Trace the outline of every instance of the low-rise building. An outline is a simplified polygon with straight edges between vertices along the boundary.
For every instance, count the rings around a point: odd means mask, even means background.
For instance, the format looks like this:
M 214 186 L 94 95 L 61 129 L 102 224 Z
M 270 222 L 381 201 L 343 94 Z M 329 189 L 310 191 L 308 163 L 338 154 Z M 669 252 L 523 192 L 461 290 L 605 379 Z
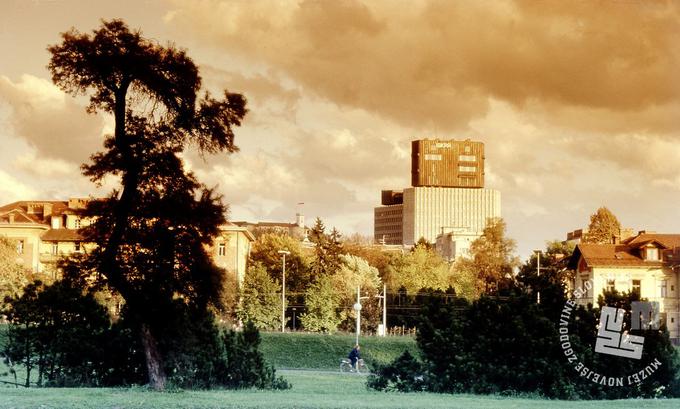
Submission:
M 680 267 L 680 234 L 656 234 L 642 231 L 620 243 L 604 244 L 577 244 L 569 263 L 569 268 L 575 272 L 573 288 L 586 289 L 590 288 L 578 302 L 583 305 L 590 303 L 595 305 L 599 296 L 606 290 L 616 290 L 624 292 L 638 291 L 641 298 L 659 303 L 662 320 L 666 325 L 672 338 L 676 343 L 680 338 L 680 284 L 678 271 Z
M 73 198 L 66 201 L 19 201 L 0 207 L 0 234 L 15 240 L 17 244 L 17 251 L 23 264 L 35 272 L 54 272 L 53 265 L 60 257 L 71 253 L 84 251 L 86 243 L 83 242 L 83 238 L 79 231 L 83 227 L 89 225 L 89 219 L 81 217 L 78 212 L 86 206 L 88 199 Z
M 225 269 L 227 272 L 235 275 L 240 285 L 243 282 L 245 275 L 248 258 L 255 238 L 253 234 L 245 227 L 238 226 L 229 222 L 219 228 L 220 232 L 210 248 L 210 253 L 216 265 Z
M 73 198 L 66 201 L 19 201 L 0 207 L 0 234 L 16 241 L 18 258 L 23 264 L 35 273 L 43 273 L 56 274 L 55 264 L 61 258 L 76 252 L 83 252 L 95 246 L 85 241 L 80 229 L 89 225 L 90 220 L 81 216 L 79 211 L 85 208 L 90 199 Z M 255 238 L 248 228 L 229 223 L 219 227 L 221 231 L 208 251 L 215 263 L 237 277 L 239 284 L 243 281 L 251 245 Z

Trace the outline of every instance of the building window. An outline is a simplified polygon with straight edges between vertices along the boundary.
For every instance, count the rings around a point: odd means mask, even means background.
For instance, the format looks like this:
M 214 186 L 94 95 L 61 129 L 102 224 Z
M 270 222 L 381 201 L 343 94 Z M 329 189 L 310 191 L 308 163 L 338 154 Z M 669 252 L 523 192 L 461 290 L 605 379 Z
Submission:
M 641 280 L 632 280 L 632 290 L 633 292 L 637 292 L 638 295 L 641 294 Z
M 472 173 L 476 172 L 477 169 L 476 166 L 466 166 L 460 165 L 459 168 L 459 172 L 472 172 Z
M 465 146 L 464 148 L 464 152 L 466 153 L 470 153 L 471 151 L 471 147 L 469 146 Z
M 438 154 L 425 154 L 425 160 L 435 160 L 439 161 L 442 160 L 442 155 Z
M 51 254 L 53 255 L 57 255 L 58 253 L 58 243 L 52 243 L 51 250 Z
M 592 286 L 585 287 L 585 283 L 589 281 L 589 276 L 587 275 L 582 275 L 581 278 L 581 287 L 585 290 L 584 294 L 581 298 L 590 298 L 592 297 L 591 290 Z
M 75 252 L 81 252 L 82 250 L 81 243 L 79 242 L 75 242 L 74 244 Z
M 661 280 L 659 283 L 659 293 L 660 297 L 667 297 L 667 280 Z
M 76 229 L 80 229 L 81 227 L 81 220 L 78 218 L 76 218 L 74 224 L 75 222 L 75 227 Z
M 613 279 L 607 279 L 606 284 L 605 290 L 609 292 L 611 292 L 615 290 L 615 280 Z
M 226 247 L 225 243 L 219 243 L 218 246 L 218 255 L 221 256 L 225 256 L 226 254 Z
M 17 243 L 16 248 L 17 254 L 21 255 L 24 254 L 24 241 L 22 240 L 18 240 Z
M 659 249 L 657 248 L 647 248 L 646 251 L 646 260 L 653 261 L 658 261 L 659 259 Z
M 459 161 L 471 162 L 475 162 L 476 160 L 476 156 L 474 155 L 459 155 Z

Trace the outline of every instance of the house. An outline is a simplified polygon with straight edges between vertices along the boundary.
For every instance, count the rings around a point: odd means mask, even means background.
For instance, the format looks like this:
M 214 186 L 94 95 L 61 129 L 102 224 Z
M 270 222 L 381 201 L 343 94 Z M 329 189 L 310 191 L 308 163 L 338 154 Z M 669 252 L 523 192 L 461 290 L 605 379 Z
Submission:
M 217 266 L 225 269 L 228 273 L 235 274 L 239 284 L 242 284 L 245 276 L 246 266 L 255 237 L 247 227 L 239 226 L 233 223 L 227 222 L 226 224 L 219 227 L 219 233 L 212 245 L 209 249 L 209 253 L 212 257 L 214 262 Z
M 665 322 L 671 337 L 676 342 L 680 341 L 680 284 L 679 280 L 680 262 L 680 234 L 660 234 L 641 231 L 637 234 L 621 242 L 609 244 L 598 244 L 578 243 L 569 262 L 569 269 L 575 271 L 574 288 L 588 289 L 578 303 L 584 305 L 589 303 L 596 304 L 599 296 L 606 290 L 616 290 L 624 292 L 638 291 L 642 299 L 659 302 L 662 322 Z
M 90 219 L 81 216 L 79 211 L 86 207 L 90 199 L 72 198 L 66 201 L 19 201 L 0 207 L 0 234 L 15 240 L 17 244 L 18 260 L 34 272 L 49 274 L 54 278 L 56 274 L 56 263 L 60 258 L 74 253 L 87 251 L 94 245 L 85 241 L 79 229 L 90 225 Z M 208 250 L 216 265 L 237 276 L 239 284 L 243 281 L 251 244 L 255 239 L 252 233 L 245 227 L 241 227 L 231 223 L 219 227 L 220 233 Z
M 79 215 L 79 211 L 87 205 L 89 199 L 77 198 L 72 198 L 67 201 L 19 201 L 0 207 L 0 234 L 15 240 L 17 244 L 18 259 L 35 273 L 43 272 L 53 274 L 56 270 L 52 268 L 57 260 L 62 256 L 85 250 L 83 238 L 78 230 L 90 224 L 90 220 Z

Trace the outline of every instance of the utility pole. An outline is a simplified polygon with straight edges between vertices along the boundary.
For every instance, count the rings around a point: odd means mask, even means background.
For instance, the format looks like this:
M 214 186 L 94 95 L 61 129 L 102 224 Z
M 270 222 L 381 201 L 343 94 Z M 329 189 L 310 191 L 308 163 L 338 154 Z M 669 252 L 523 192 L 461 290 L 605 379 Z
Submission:
M 537 277 L 541 278 L 540 277 L 540 266 L 541 250 L 533 250 L 536 252 L 537 256 Z M 541 301 L 540 296 L 540 290 L 538 290 L 537 293 L 537 302 L 539 305 Z M 540 287 L 540 281 L 538 284 L 539 284 Z
M 357 315 L 356 318 L 356 340 L 355 344 L 358 345 L 359 343 L 360 328 L 361 312 L 362 306 L 360 302 L 360 286 L 357 286 L 357 301 L 354 305 L 354 311 L 355 309 Z
M 282 321 L 281 326 L 281 333 L 285 332 L 285 307 L 286 309 L 285 302 L 285 287 L 286 278 L 285 280 L 286 265 L 285 261 L 286 259 L 286 255 L 291 255 L 290 251 L 284 250 L 279 250 L 278 253 L 283 255 L 283 259 L 282 264 L 283 264 L 282 273 L 282 312 L 281 317 Z

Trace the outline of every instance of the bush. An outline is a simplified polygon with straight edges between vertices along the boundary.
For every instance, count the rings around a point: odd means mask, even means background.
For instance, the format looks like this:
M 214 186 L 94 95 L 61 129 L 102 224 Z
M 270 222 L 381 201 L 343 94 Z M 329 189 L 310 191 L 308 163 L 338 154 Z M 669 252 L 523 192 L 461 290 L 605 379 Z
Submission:
M 512 287 L 506 297 L 482 297 L 471 304 L 463 300 L 448 302 L 444 299 L 433 297 L 422 312 L 417 341 L 423 361 L 422 365 L 403 355 L 368 381 L 368 387 L 380 390 L 423 390 L 448 393 L 523 394 L 564 399 L 617 399 L 639 397 L 680 397 L 678 355 L 668 339 L 668 332 L 663 328 L 659 331 L 644 331 L 645 344 L 642 360 L 635 360 L 594 353 L 594 346 L 600 312 L 599 308 L 575 308 L 571 321 L 569 342 L 581 361 L 593 371 L 610 377 L 627 376 L 641 370 L 656 358 L 663 364 L 654 374 L 638 385 L 627 387 L 605 387 L 581 377 L 565 357 L 559 341 L 559 310 L 566 300 L 537 304 L 534 297 L 519 287 Z M 626 307 L 634 295 L 609 294 L 605 304 Z M 541 294 L 561 294 L 546 288 Z
M 37 386 L 123 386 L 145 383 L 148 379 L 138 323 L 125 307 L 119 320 L 112 324 L 106 309 L 98 303 L 92 294 L 84 293 L 64 280 L 49 286 L 36 282 L 26 287 L 22 296 L 10 301 L 8 339 L 4 351 L 9 360 L 26 368 L 25 386 L 31 386 L 31 379 L 37 379 Z M 242 332 L 226 331 L 221 333 L 215 323 L 214 317 L 203 309 L 193 308 L 178 300 L 167 306 L 164 321 L 154 323 L 160 335 L 159 346 L 166 358 L 164 364 L 171 385 L 184 388 L 250 388 L 283 389 L 291 387 L 285 380 L 276 377 L 274 369 L 266 365 L 259 350 L 260 336 L 253 324 L 247 324 Z
M 404 351 L 394 362 L 388 365 L 380 367 L 376 370 L 375 374 L 369 375 L 367 382 L 368 387 L 377 390 L 407 392 L 421 391 L 426 390 L 426 381 L 422 364 L 413 357 L 408 351 Z

